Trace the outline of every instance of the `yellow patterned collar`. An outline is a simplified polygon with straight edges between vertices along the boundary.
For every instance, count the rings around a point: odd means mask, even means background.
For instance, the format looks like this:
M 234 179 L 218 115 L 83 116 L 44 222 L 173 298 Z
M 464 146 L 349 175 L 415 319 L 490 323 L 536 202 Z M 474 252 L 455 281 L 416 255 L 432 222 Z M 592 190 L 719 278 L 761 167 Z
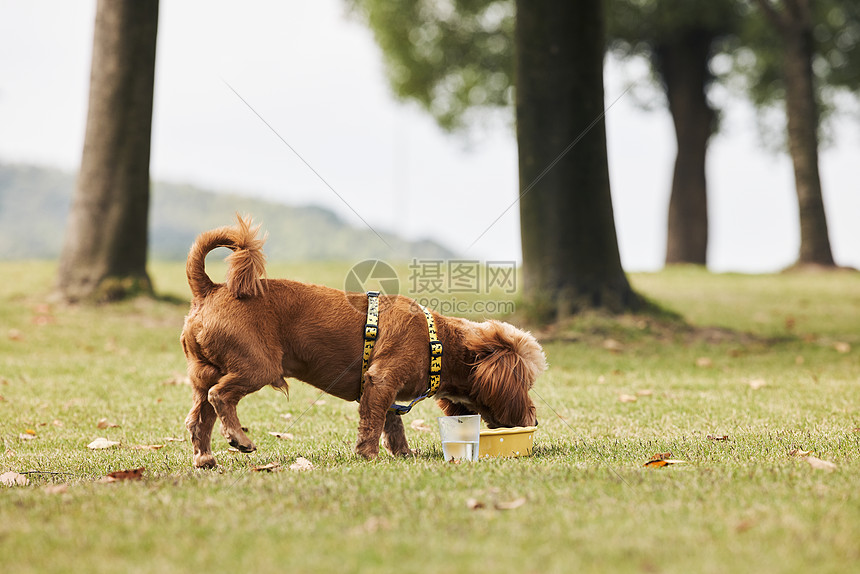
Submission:
M 423 306 L 419 305 L 424 313 L 428 326 L 430 361 L 428 390 L 422 395 L 414 399 L 407 405 L 393 404 L 388 410 L 399 415 L 407 414 L 415 404 L 424 399 L 435 395 L 441 383 L 441 373 L 443 350 L 443 346 L 438 337 L 432 313 Z M 365 329 L 360 388 L 360 397 L 364 390 L 364 377 L 369 367 L 371 353 L 379 334 L 379 291 L 367 291 L 368 307 Z
M 373 347 L 378 336 L 379 291 L 367 291 L 368 307 L 364 336 L 364 344 L 362 360 L 362 365 L 360 385 L 360 397 L 364 393 L 364 378 L 369 366 L 370 357 Z

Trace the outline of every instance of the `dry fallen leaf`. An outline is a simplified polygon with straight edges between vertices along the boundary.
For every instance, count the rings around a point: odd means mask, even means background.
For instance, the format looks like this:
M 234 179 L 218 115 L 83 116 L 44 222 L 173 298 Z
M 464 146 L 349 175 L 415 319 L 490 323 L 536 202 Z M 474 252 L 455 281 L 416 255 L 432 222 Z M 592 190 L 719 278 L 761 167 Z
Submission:
M 797 355 L 795 358 L 795 364 L 799 366 L 804 364 L 805 362 L 805 358 L 801 355 Z
M 24 433 L 20 433 L 18 437 L 21 440 L 32 440 L 37 438 L 34 434 Z
M 636 391 L 636 395 L 639 396 L 651 396 L 654 392 L 650 389 L 642 389 Z
M 164 447 L 166 445 L 160 444 L 155 444 L 151 445 L 136 445 L 132 447 L 132 449 L 137 450 L 151 450 L 156 451 Z
M 709 368 L 713 366 L 713 362 L 711 358 L 707 357 L 698 357 L 695 362 L 696 366 L 702 368 Z
M 166 437 L 163 440 L 167 442 L 183 442 L 187 439 L 183 438 L 167 437 Z
M 481 501 L 475 498 L 468 498 L 466 501 L 466 505 L 469 510 L 476 510 L 485 508 L 485 504 Z
M 651 458 L 651 460 L 662 460 L 671 459 L 674 453 L 670 452 L 665 452 L 663 453 L 658 453 L 654 454 Z
M 687 461 L 675 459 L 658 459 L 649 461 L 644 464 L 645 467 L 656 468 L 663 467 L 676 464 L 682 464 Z
M 60 494 L 64 493 L 68 491 L 68 483 L 61 483 L 57 484 L 47 485 L 44 489 L 45 494 Z
M 267 433 L 279 439 L 285 439 L 290 440 L 294 439 L 294 435 L 292 433 L 286 432 L 283 433 L 279 432 L 274 432 L 270 431 Z
M 296 470 L 301 471 L 313 469 L 313 464 L 307 459 L 303 457 L 298 457 L 294 463 L 290 465 L 290 470 Z
M 760 378 L 755 378 L 757 379 L 752 379 L 747 382 L 752 390 L 757 390 L 767 385 L 767 381 Z
M 185 385 L 191 385 L 190 379 L 187 375 L 179 373 L 174 373 L 171 377 L 161 382 L 164 385 L 178 385 L 176 386 Z
M 272 472 L 276 470 L 280 470 L 282 466 L 278 463 L 270 463 L 265 465 L 252 467 L 251 470 L 255 472 Z
M 735 532 L 742 533 L 754 527 L 757 523 L 753 520 L 749 519 L 748 520 L 744 520 L 735 525 Z
M 606 378 L 604 375 L 600 375 L 597 380 L 598 385 L 599 384 L 603 384 L 606 382 Z
M 8 337 L 9 339 L 14 341 L 18 341 L 22 339 L 22 333 L 20 330 L 16 329 L 10 329 L 8 332 Z
M 627 403 L 637 402 L 637 397 L 633 395 L 625 394 L 620 394 L 618 398 L 620 402 Z
M 493 507 L 498 510 L 512 510 L 518 508 L 522 506 L 526 503 L 526 497 L 520 497 L 514 500 L 505 502 L 496 502 Z
M 624 348 L 623 344 L 616 340 L 609 338 L 603 341 L 603 348 L 613 353 L 618 353 L 622 352 Z
M 794 449 L 790 450 L 788 454 L 791 456 L 800 457 L 805 457 L 809 456 L 812 452 L 811 450 Z
M 20 474 L 14 471 L 9 471 L 0 475 L 0 484 L 10 487 L 17 486 L 25 486 L 29 485 L 29 480 L 27 476 L 23 474 Z
M 102 437 L 98 437 L 89 444 L 88 443 L 87 448 L 95 450 L 111 448 L 119 445 L 120 443 L 116 441 L 111 441 L 106 438 Z
M 100 418 L 97 423 L 97 428 L 102 429 L 119 427 L 119 425 L 115 423 L 111 422 L 106 418 Z
M 140 480 L 145 469 L 145 466 L 133 469 L 116 471 L 112 472 L 98 480 L 98 482 L 107 483 L 129 480 Z
M 820 459 L 816 457 L 812 456 L 807 456 L 802 459 L 809 464 L 813 469 L 818 470 L 824 470 L 830 472 L 834 471 L 838 468 L 836 464 L 832 462 Z
M 282 419 L 283 419 L 288 422 L 292 420 L 293 416 L 291 413 L 286 413 L 280 415 Z
M 730 436 L 726 435 L 712 435 L 711 434 L 707 435 L 708 440 L 721 441 L 728 441 Z
M 432 432 L 432 428 L 426 424 L 424 419 L 415 419 L 410 423 L 410 427 L 415 430 L 422 432 Z
M 851 345 L 846 342 L 834 342 L 834 348 L 838 353 L 845 354 L 849 353 L 851 350 Z
M 384 517 L 371 516 L 360 526 L 353 529 L 353 532 L 363 534 L 369 533 L 371 534 L 381 530 L 387 530 L 391 528 L 391 525 L 388 519 Z

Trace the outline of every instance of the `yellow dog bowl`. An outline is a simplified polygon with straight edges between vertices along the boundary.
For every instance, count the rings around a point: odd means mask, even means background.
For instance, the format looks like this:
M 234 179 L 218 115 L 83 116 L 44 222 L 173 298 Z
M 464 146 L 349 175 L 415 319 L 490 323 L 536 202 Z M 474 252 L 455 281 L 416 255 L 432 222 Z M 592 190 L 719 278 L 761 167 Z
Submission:
M 500 457 L 508 457 L 531 456 L 533 447 L 533 435 L 536 429 L 536 426 L 520 427 L 490 429 L 480 430 L 479 458 Z

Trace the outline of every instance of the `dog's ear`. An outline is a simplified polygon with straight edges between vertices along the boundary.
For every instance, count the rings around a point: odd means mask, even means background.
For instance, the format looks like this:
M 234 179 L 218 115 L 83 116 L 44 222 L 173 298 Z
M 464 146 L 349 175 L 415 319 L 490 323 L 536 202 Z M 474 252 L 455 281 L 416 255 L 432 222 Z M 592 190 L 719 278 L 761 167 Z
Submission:
M 543 350 L 531 334 L 499 321 L 488 321 L 477 325 L 465 337 L 465 345 L 475 355 L 471 375 L 478 405 L 489 411 L 486 417 L 488 424 L 499 426 L 529 426 L 535 423 L 535 409 L 528 393 L 538 375 L 547 367 Z

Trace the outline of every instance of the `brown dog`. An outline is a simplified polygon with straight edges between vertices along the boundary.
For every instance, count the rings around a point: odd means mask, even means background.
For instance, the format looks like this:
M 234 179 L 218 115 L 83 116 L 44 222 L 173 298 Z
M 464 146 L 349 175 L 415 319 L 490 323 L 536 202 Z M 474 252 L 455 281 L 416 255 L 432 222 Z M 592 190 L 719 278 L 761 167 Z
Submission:
M 360 392 L 361 366 L 367 305 L 367 295 L 286 280 L 264 280 L 263 239 L 255 238 L 259 227 L 251 228 L 250 219 L 238 219 L 238 225 L 201 233 L 190 250 L 186 270 L 193 297 L 181 337 L 193 391 L 193 406 L 185 421 L 192 438 L 195 467 L 216 467 L 211 448 L 211 434 L 216 417 L 221 420 L 221 431 L 230 444 L 244 453 L 257 449 L 243 431 L 237 415 L 237 403 L 243 397 L 266 386 L 287 389 L 286 377 L 297 378 L 343 400 L 359 401 L 359 425 L 356 452 L 369 459 L 378 456 L 380 436 L 391 455 L 411 455 L 400 416 L 387 410 L 395 400 L 406 401 L 422 395 L 427 389 L 430 357 L 428 327 L 422 309 L 411 299 L 396 295 L 379 297 L 379 334 L 364 381 L 364 393 Z M 530 334 L 498 320 L 480 323 L 433 314 L 438 336 L 443 345 L 442 381 L 435 398 L 446 415 L 480 414 L 489 427 L 536 425 L 535 409 L 528 392 L 537 376 L 546 367 L 543 350 Z M 218 247 L 230 248 L 226 284 L 216 284 L 205 274 L 205 254 Z

